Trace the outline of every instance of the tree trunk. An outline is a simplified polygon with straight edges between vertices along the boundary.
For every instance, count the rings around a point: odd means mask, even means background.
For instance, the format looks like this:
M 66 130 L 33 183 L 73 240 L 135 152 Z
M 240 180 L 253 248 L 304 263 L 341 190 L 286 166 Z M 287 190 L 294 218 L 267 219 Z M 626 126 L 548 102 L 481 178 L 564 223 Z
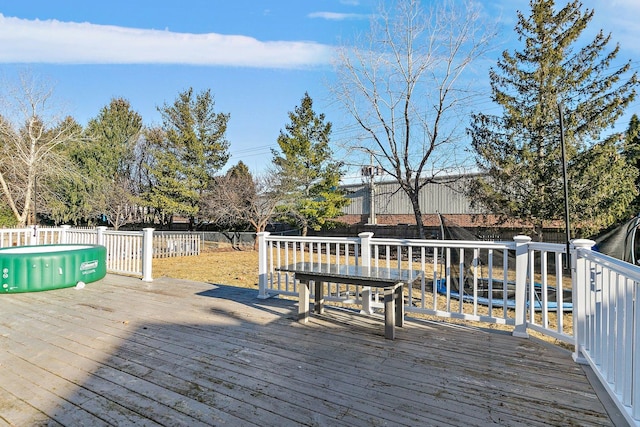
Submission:
M 536 221 L 534 224 L 534 233 L 538 242 L 544 242 L 543 225 L 542 221 Z
M 423 224 L 422 219 L 422 215 L 421 210 L 418 199 L 419 195 L 418 193 L 409 195 L 411 200 L 412 205 L 418 233 L 418 239 L 425 239 L 425 233 Z

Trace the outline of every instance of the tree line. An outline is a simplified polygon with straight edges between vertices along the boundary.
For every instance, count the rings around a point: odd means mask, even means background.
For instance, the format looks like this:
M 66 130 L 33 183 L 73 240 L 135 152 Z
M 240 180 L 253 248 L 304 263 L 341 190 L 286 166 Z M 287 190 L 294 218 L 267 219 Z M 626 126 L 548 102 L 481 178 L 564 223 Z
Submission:
M 164 228 L 177 216 L 188 219 L 190 230 L 206 224 L 221 229 L 252 229 L 257 232 L 264 230 L 270 220 L 276 218 L 293 223 L 303 229 L 320 227 L 338 214 L 347 200 L 338 188 L 343 165 L 333 160 L 329 142 L 331 127 L 324 115 L 315 113 L 311 97 L 306 92 L 299 107 L 289 114 L 291 121 L 281 133 L 278 141 L 281 150 L 273 150 L 273 167 L 263 175 L 254 177 L 242 162 L 221 173 L 230 158 L 230 144 L 226 135 L 230 114 L 216 111 L 214 97 L 210 89 L 197 93 L 191 88 L 179 93 L 174 102 L 157 107 L 163 121 L 160 126 L 144 127 L 142 118 L 125 98 L 115 98 L 83 127 L 69 116 L 58 119 L 46 111 L 53 91 L 28 75 L 21 75 L 19 90 L 10 92 L 14 97 L 5 97 L 5 106 L 10 106 L 0 118 L 0 138 L 1 148 L 0 181 L 4 201 L 2 223 L 6 226 L 22 226 L 37 221 L 55 224 L 95 224 L 105 222 L 117 229 L 128 223 L 149 224 Z

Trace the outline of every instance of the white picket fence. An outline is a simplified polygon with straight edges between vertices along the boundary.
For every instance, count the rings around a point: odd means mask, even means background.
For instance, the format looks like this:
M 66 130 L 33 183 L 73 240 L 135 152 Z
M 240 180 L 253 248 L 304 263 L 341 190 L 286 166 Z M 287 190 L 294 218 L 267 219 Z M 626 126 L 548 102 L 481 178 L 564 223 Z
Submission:
M 424 271 L 420 282 L 409 287 L 405 308 L 406 312 L 513 326 L 512 335 L 526 338 L 531 329 L 574 345 L 573 360 L 590 365 L 629 423 L 640 426 L 640 308 L 636 305 L 640 282 L 640 268 L 590 250 L 595 242 L 588 240 L 574 240 L 570 248 L 571 270 L 562 269 L 566 259 L 566 245 L 531 242 L 528 236 L 516 236 L 513 241 L 501 242 L 426 240 L 373 238 L 373 233 L 362 233 L 357 237 L 307 237 L 273 236 L 268 233 L 259 233 L 259 299 L 279 295 L 297 296 L 299 284 L 291 274 L 277 271 L 279 267 L 299 262 L 309 262 L 405 268 Z M 328 283 L 322 287 L 324 300 L 361 305 L 364 312 L 383 305 L 377 295 L 362 287 Z M 515 284 L 515 294 L 508 303 L 506 295 L 495 295 L 490 287 L 498 282 Z M 471 291 L 461 296 L 466 304 L 459 304 L 460 294 L 454 293 L 454 281 L 471 284 Z M 562 304 L 562 298 L 554 304 L 548 295 L 561 295 L 571 288 L 571 302 L 568 307 Z M 481 297 L 479 291 L 482 279 L 489 282 L 489 299 Z
M 163 231 L 161 232 L 155 232 L 153 239 L 153 258 L 162 258 L 182 256 L 196 256 L 200 254 L 201 242 L 201 237 L 200 233 L 192 233 L 170 232 Z

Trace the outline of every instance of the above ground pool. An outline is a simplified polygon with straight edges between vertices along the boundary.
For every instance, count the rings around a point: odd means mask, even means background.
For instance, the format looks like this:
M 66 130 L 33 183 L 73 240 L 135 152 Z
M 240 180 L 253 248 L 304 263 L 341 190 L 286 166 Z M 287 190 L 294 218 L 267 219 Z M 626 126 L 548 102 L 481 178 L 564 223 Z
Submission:
M 106 274 L 106 247 L 99 245 L 75 244 L 60 244 L 56 245 L 21 246 L 0 249 L 0 270 L 2 274 L 0 285 L 0 293 L 36 292 L 82 285 L 102 279 Z

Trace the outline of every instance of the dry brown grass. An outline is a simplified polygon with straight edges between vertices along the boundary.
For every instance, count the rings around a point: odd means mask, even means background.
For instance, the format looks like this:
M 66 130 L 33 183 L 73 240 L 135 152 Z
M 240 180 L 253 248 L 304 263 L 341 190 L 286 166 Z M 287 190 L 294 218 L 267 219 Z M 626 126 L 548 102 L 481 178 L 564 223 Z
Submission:
M 153 259 L 153 277 L 168 277 L 210 283 L 257 289 L 258 269 L 258 252 L 251 250 L 225 250 L 223 251 L 204 251 L 198 256 L 171 258 Z

